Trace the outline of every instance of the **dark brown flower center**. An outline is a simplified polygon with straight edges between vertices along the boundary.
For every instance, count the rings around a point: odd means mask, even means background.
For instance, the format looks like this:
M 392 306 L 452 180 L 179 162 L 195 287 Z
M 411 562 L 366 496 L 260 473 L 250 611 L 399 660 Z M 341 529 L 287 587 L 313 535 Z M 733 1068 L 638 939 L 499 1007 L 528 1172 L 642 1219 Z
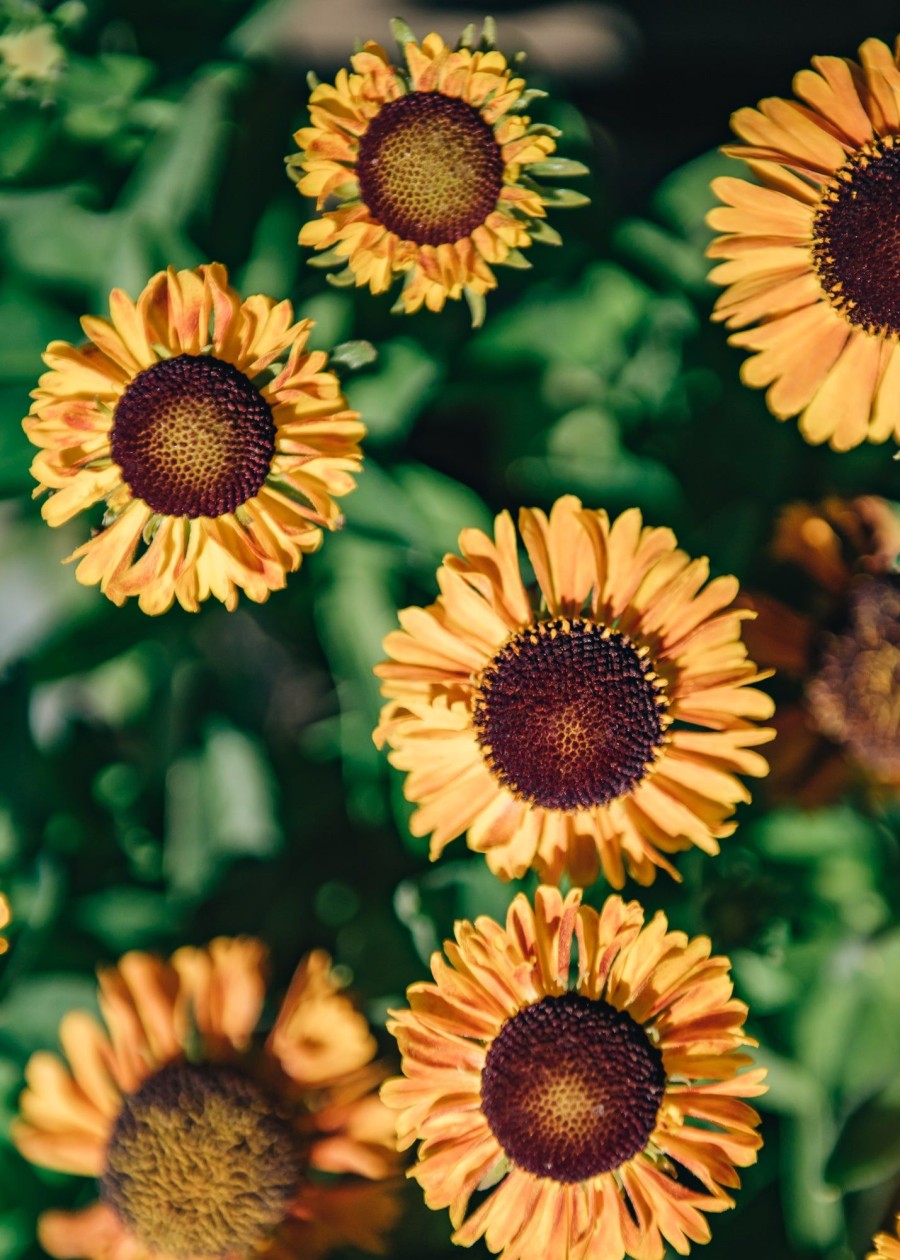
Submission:
M 265 480 L 275 451 L 275 427 L 269 406 L 250 380 L 231 364 L 207 355 L 182 355 L 158 362 L 132 379 L 115 408 L 110 451 L 132 493 L 159 514 L 178 517 L 215 517 L 230 513 L 258 492 Z
M 168 1065 L 147 1080 L 137 1092 L 126 1096 L 109 1143 L 100 1194 L 145 1247 L 177 1258 L 250 1256 L 284 1219 L 303 1177 L 305 1162 L 300 1142 L 288 1121 L 277 1114 L 274 1103 L 257 1084 L 232 1069 L 207 1065 L 195 1066 L 180 1062 Z
M 605 804 L 630 792 L 643 778 L 664 740 L 665 718 L 661 682 L 650 670 L 648 659 L 622 633 L 585 619 L 539 622 L 511 638 L 480 674 L 473 707 L 473 723 L 483 758 L 498 780 L 519 798 L 550 810 L 577 811 Z
M 824 192 L 813 226 L 813 259 L 820 280 L 832 304 L 852 323 L 878 335 L 900 335 L 900 149 L 893 136 L 870 142 L 850 157 Z
M 376 219 L 400 238 L 423 246 L 457 242 L 481 225 L 495 207 L 502 187 L 504 160 L 491 128 L 478 111 L 463 100 L 436 92 L 412 92 L 386 104 L 375 117 L 360 141 L 357 170 L 362 200 Z
M 666 1082 L 661 1053 L 649 1040 L 643 1028 L 627 1014 L 602 1001 L 567 993 L 560 997 L 547 997 L 515 1014 L 503 1026 L 488 1050 L 481 1085 L 482 1110 L 494 1135 L 512 1162 L 529 1172 L 561 1182 L 576 1182 L 616 1169 L 645 1148 L 655 1125 Z
M 829 636 L 822 651 L 818 671 L 807 686 L 807 699 L 816 724 L 823 733 L 845 746 L 874 776 L 900 780 L 900 577 L 861 578 L 851 593 L 847 628 L 841 633 Z

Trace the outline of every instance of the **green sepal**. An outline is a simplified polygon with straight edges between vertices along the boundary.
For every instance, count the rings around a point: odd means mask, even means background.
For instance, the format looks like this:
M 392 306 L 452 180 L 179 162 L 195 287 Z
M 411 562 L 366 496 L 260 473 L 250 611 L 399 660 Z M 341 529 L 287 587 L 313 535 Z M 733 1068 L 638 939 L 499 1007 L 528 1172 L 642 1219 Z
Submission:
M 163 344 L 153 342 L 155 343 L 151 343 L 151 347 L 159 359 L 166 360 L 172 358 L 173 354 L 172 350 Z
M 339 255 L 336 247 L 311 256 L 307 261 L 307 265 L 319 268 L 329 268 L 341 263 L 346 263 L 346 255 Z
M 526 270 L 532 268 L 532 264 L 518 249 L 513 249 L 509 253 L 502 261 L 501 265 L 507 266 L 516 269 Z
M 533 241 L 549 245 L 558 246 L 562 244 L 562 238 L 559 232 L 544 220 L 532 220 L 529 226 L 529 233 Z
M 374 362 L 377 358 L 377 352 L 372 343 L 366 340 L 351 340 L 338 345 L 332 350 L 329 360 L 329 367 L 342 366 L 351 371 L 355 371 Z
M 361 53 L 364 48 L 364 44 L 360 37 L 356 36 L 353 41 L 352 48 L 353 55 Z
M 403 49 L 408 42 L 417 43 L 416 37 L 407 23 L 402 18 L 394 17 L 389 23 L 392 34 L 399 47 Z
M 313 70 L 307 71 L 306 80 L 310 92 L 312 92 L 319 86 L 320 82 L 318 76 Z
M 462 32 L 459 38 L 457 45 L 457 50 L 468 50 L 473 48 L 475 40 L 475 23 L 469 23 Z
M 534 88 L 530 88 L 525 90 L 514 104 L 510 106 L 509 112 L 518 114 L 525 112 L 533 101 L 539 99 L 548 97 L 549 93 L 543 90 Z
M 304 155 L 299 153 L 295 153 L 284 158 L 287 176 L 293 183 L 297 184 L 306 173 L 303 167 Z
M 550 158 L 529 165 L 529 173 L 540 178 L 547 177 L 553 178 L 560 177 L 564 178 L 584 176 L 590 174 L 589 168 L 581 162 L 564 158 Z
M 552 137 L 554 139 L 558 139 L 564 134 L 560 129 L 550 124 L 542 123 L 532 123 L 526 128 L 525 135 L 544 135 Z
M 195 1008 L 192 1000 L 188 1000 L 184 1014 L 186 1027 L 183 1035 L 182 1044 L 184 1055 L 188 1063 L 195 1064 L 202 1064 L 207 1059 L 207 1052 L 197 1018 Z
M 483 22 L 480 43 L 480 49 L 486 52 L 494 49 L 496 42 L 496 23 L 493 17 L 487 16 Z
M 478 293 L 468 286 L 464 286 L 464 294 L 471 316 L 471 325 L 473 329 L 479 328 L 483 325 L 486 314 L 486 301 L 483 294 Z
M 151 544 L 162 522 L 163 517 L 159 513 L 154 513 L 149 517 L 144 526 L 142 532 L 142 538 L 147 547 Z
M 349 287 L 355 284 L 355 276 L 351 268 L 348 266 L 341 271 L 336 273 L 330 273 L 326 275 L 326 281 L 333 286 L 338 288 Z
M 583 194 L 569 189 L 549 188 L 543 187 L 539 189 L 542 200 L 546 204 L 562 208 L 575 208 L 590 204 L 590 198 Z
M 525 65 L 528 55 L 524 50 L 520 50 L 511 57 L 510 62 L 511 68 L 518 71 Z

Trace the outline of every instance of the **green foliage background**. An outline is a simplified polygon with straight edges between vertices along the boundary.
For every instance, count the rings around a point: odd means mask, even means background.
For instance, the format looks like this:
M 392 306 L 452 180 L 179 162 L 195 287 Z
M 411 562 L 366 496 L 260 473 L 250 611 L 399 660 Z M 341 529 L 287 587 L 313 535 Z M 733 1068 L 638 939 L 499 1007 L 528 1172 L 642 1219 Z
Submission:
M 797 7 L 642 2 L 622 9 L 646 41 L 629 80 L 557 91 L 539 116 L 565 129 L 562 153 L 591 165 L 593 207 L 556 215 L 565 246 L 532 250 L 533 272 L 505 272 L 483 329 L 472 335 L 464 308 L 407 320 L 388 315 L 389 300 L 328 289 L 294 244 L 306 208 L 282 173 L 292 131 L 303 121 L 306 90 L 300 69 L 275 55 L 282 2 L 72 0 L 51 12 L 66 64 L 44 85 L 0 79 L 0 881 L 14 904 L 11 950 L 0 969 L 0 1260 L 38 1256 L 33 1227 L 39 1210 L 88 1200 L 89 1185 L 30 1168 L 5 1141 L 28 1053 L 55 1045 L 57 1020 L 70 1006 L 94 1006 L 93 965 L 135 947 L 164 951 L 220 933 L 255 932 L 271 942 L 275 979 L 283 985 L 302 951 L 322 944 L 347 968 L 376 1026 L 461 915 L 502 914 L 516 889 L 499 884 L 459 840 L 436 867 L 408 832 L 400 782 L 370 741 L 379 698 L 371 670 L 400 605 L 433 599 L 435 568 L 464 525 L 488 526 L 493 512 L 574 492 L 614 513 L 637 503 L 650 521 L 673 525 L 686 549 L 760 587 L 772 577 L 763 555 L 775 512 L 792 499 L 867 492 L 897 498 L 897 467 L 881 447 L 839 455 L 808 447 L 738 383 L 738 356 L 707 321 L 713 295 L 705 280 L 709 179 L 730 165 L 709 148 L 727 137 L 727 109 L 789 88 L 789 75 L 817 51 L 850 54 L 864 36 L 894 37 L 890 5 Z M 346 392 L 369 426 L 366 472 L 346 505 L 348 522 L 266 606 L 147 618 L 79 587 L 59 561 L 86 537 L 86 521 L 50 532 L 30 499 L 30 449 L 19 427 L 47 340 L 79 339 L 78 314 L 103 311 L 112 285 L 137 293 L 162 265 L 191 266 L 214 257 L 227 264 L 240 290 L 292 297 L 317 322 L 316 345 L 368 337 L 378 348 L 377 362 L 349 379 Z M 715 1219 L 708 1257 L 860 1256 L 900 1203 L 900 816 L 847 801 L 827 811 L 769 810 L 762 792 L 717 860 L 687 853 L 678 861 L 684 883 L 625 890 L 729 954 L 770 1074 L 760 1164 L 746 1173 L 736 1212 Z M 413 1186 L 394 1255 L 453 1255 L 446 1215 L 425 1211 Z M 3 0 L 0 33 L 41 16 L 26 0 Z M 739 83 L 721 68 L 722 43 L 736 53 Z M 779 14 L 786 38 L 770 38 Z

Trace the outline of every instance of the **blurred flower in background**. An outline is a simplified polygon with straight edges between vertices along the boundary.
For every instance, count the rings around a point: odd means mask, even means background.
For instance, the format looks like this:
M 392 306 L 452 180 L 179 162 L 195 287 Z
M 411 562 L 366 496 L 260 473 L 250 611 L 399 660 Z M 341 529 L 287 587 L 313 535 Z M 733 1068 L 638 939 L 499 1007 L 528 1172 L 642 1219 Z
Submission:
M 770 597 L 747 595 L 741 600 L 759 614 L 746 633 L 750 649 L 761 663 L 773 666 L 781 676 L 799 680 L 803 693 L 801 702 L 778 706 L 774 722 L 778 735 L 771 751 L 772 774 L 769 789 L 778 797 L 816 805 L 833 800 L 855 785 L 892 798 L 900 792 L 900 508 L 880 498 L 863 497 L 850 501 L 830 499 L 819 505 L 793 504 L 781 514 L 772 543 L 774 558 L 801 569 L 812 584 L 812 613 L 800 612 Z
M 376 1047 L 364 1018 L 340 992 L 327 955 L 318 950 L 301 962 L 266 1042 L 255 1036 L 265 997 L 265 947 L 250 938 L 218 938 L 205 948 L 182 947 L 168 962 L 133 952 L 99 974 L 103 1027 L 84 1011 L 67 1013 L 60 1026 L 60 1038 L 69 1066 L 46 1052 L 32 1057 L 13 1139 L 26 1157 L 43 1166 L 99 1179 L 100 1202 L 77 1213 L 47 1212 L 40 1222 L 41 1243 L 52 1256 L 103 1259 L 115 1255 L 188 1258 L 317 1255 L 347 1242 L 378 1250 L 394 1213 L 389 1187 L 375 1193 L 355 1180 L 383 1181 L 396 1171 L 387 1110 L 372 1091 L 384 1073 L 372 1062 Z

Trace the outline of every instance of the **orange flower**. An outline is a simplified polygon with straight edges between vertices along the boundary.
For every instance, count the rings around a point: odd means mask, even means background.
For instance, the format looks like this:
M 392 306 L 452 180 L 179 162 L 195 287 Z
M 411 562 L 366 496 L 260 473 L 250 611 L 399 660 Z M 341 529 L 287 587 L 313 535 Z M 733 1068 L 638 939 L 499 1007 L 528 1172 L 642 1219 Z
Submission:
M 812 611 L 799 612 L 772 598 L 753 593 L 741 599 L 759 615 L 747 628 L 748 645 L 758 661 L 801 683 L 802 699 L 780 707 L 774 723 L 778 733 L 771 752 L 772 774 L 769 786 L 773 795 L 810 806 L 828 803 L 856 784 L 880 795 L 895 796 L 900 790 L 900 530 L 900 513 L 883 499 L 864 497 L 851 501 L 828 499 L 818 507 L 795 503 L 781 515 L 772 548 L 776 558 L 799 567 L 814 582 Z
M 582 164 L 561 159 L 546 161 L 555 148 L 556 129 L 532 124 L 523 111 L 532 95 L 486 36 L 477 49 L 461 42 L 454 51 L 435 33 L 418 44 L 404 24 L 394 23 L 405 64 L 395 67 L 384 49 L 372 41 L 352 57 L 353 73 L 341 70 L 334 85 L 318 84 L 309 99 L 311 124 L 294 135 L 301 152 L 287 161 L 301 193 L 315 198 L 322 215 L 309 221 L 300 232 L 300 244 L 327 251 L 317 264 L 345 268 L 335 282 L 368 285 L 373 293 L 385 292 L 400 274 L 406 279 L 396 308 L 410 313 L 423 307 L 438 312 L 448 299 L 468 298 L 476 324 L 483 318 L 484 294 L 496 286 L 495 265 L 529 266 L 519 251 L 537 240 L 559 244 L 559 235 L 544 223 L 547 204 L 580 205 L 588 199 L 568 191 L 543 189 L 531 177 L 586 174 Z
M 323 531 L 343 524 L 335 499 L 351 491 L 362 460 L 358 444 L 365 431 L 356 414 L 347 410 L 335 376 L 325 370 L 326 354 L 304 352 L 312 321 L 293 322 L 292 305 L 256 295 L 242 303 L 218 263 L 191 270 L 156 274 L 134 304 L 120 289 L 110 295 L 110 321 L 86 316 L 81 323 L 90 342 L 81 348 L 53 341 L 43 356 L 49 371 L 42 376 L 24 429 L 39 451 L 31 467 L 39 492 L 53 491 L 41 514 L 54 527 L 101 502 L 106 503 L 102 528 L 70 558 L 80 560 L 75 577 L 85 585 L 97 584 L 116 605 L 135 595 L 145 613 L 164 613 L 176 600 L 190 612 L 212 595 L 233 610 L 241 588 L 251 600 L 263 603 L 322 541 Z
M 587 1260 L 661 1260 L 666 1242 L 681 1254 L 710 1237 L 706 1214 L 734 1206 L 728 1191 L 740 1184 L 735 1169 L 756 1162 L 759 1116 L 742 1099 L 764 1093 L 763 1070 L 739 1071 L 751 1061 L 739 1048 L 756 1044 L 742 1030 L 747 1008 L 733 998 L 727 958 L 710 956 L 710 939 L 670 932 L 661 912 L 645 926 L 641 905 L 610 896 L 600 912 L 580 904 L 580 894 L 541 887 L 533 909 L 523 894 L 514 898 L 504 928 L 486 917 L 456 924 L 456 940 L 431 959 L 435 983 L 416 983 L 407 990 L 411 1009 L 396 1012 L 389 1026 L 400 1046 L 404 1076 L 382 1086 L 383 1101 L 396 1110 L 400 1148 L 420 1142 L 414 1175 L 431 1209 L 449 1207 L 455 1242 L 467 1246 L 483 1236 L 489 1248 L 511 1260 L 577 1256 Z M 494 1187 L 491 1194 L 465 1219 L 471 1195 Z M 569 986 L 574 941 L 577 980 Z
M 900 294 L 896 244 L 900 195 L 900 77 L 897 58 L 880 40 L 868 39 L 859 49 L 861 64 L 837 57 L 817 57 L 794 77 L 793 89 L 800 102 L 770 98 L 733 114 L 732 128 L 745 143 L 724 149 L 727 154 L 745 161 L 758 184 L 731 177 L 714 180 L 713 190 L 725 205 L 710 212 L 709 224 L 724 233 L 708 250 L 712 257 L 725 260 L 710 273 L 714 282 L 728 286 L 716 305 L 714 317 L 739 331 L 729 341 L 754 353 L 741 367 L 744 384 L 767 388 L 767 406 L 779 420 L 799 414 L 800 431 L 809 443 L 829 442 L 836 451 L 900 436 Z
M 372 1061 L 376 1046 L 364 1018 L 338 989 L 327 954 L 314 951 L 300 964 L 270 1034 L 264 1041 L 255 1034 L 265 995 L 265 948 L 256 940 L 219 938 L 205 948 L 181 948 L 168 962 L 133 952 L 99 975 L 103 1027 L 85 1012 L 69 1012 L 60 1025 L 60 1040 L 69 1065 L 44 1051 L 31 1056 L 13 1138 L 22 1155 L 43 1167 L 99 1178 L 100 1201 L 77 1213 L 49 1212 L 39 1222 L 40 1243 L 53 1257 L 96 1260 L 284 1260 L 318 1254 L 348 1241 L 378 1251 L 397 1211 L 390 1177 L 396 1170 L 389 1115 L 373 1091 L 383 1074 Z
M 626 870 L 643 885 L 653 882 L 658 866 L 676 875 L 666 856 L 694 845 L 713 855 L 736 826 L 731 814 L 750 795 L 736 774 L 765 775 L 768 765 L 754 748 L 773 736 L 755 723 L 772 715 L 772 701 L 751 686 L 760 678 L 741 641 L 742 612 L 731 607 L 739 586 L 732 576 L 708 581 L 709 564 L 680 552 L 670 529 L 645 527 L 636 508 L 612 521 L 569 496 L 556 501 L 549 518 L 537 509 L 522 509 L 519 528 L 536 578 L 536 588 L 527 588 L 520 571 L 515 530 L 507 512 L 497 517 L 494 540 L 472 528 L 460 534 L 461 557 L 449 556 L 437 574 L 441 594 L 432 606 L 401 611 L 401 629 L 384 640 L 389 660 L 376 667 L 387 700 L 374 738 L 391 746 L 391 764 L 408 773 L 405 794 L 419 805 L 410 823 L 414 835 L 431 835 L 431 858 L 462 832 L 500 878 L 517 878 L 533 866 L 546 882 L 592 883 L 600 869 L 613 886 L 622 887 Z

